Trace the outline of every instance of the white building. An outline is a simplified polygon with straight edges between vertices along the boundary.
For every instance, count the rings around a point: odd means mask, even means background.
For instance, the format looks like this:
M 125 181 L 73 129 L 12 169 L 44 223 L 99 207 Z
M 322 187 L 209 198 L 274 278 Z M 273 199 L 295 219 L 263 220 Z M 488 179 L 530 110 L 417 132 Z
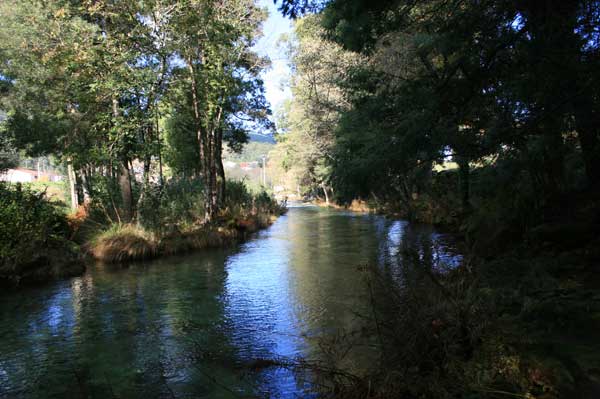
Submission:
M 38 181 L 50 181 L 54 182 L 62 180 L 62 176 L 52 173 L 42 172 L 38 173 L 38 171 L 29 169 L 21 168 L 14 169 L 10 169 L 0 174 L 0 181 L 5 181 L 13 183 L 26 183 Z

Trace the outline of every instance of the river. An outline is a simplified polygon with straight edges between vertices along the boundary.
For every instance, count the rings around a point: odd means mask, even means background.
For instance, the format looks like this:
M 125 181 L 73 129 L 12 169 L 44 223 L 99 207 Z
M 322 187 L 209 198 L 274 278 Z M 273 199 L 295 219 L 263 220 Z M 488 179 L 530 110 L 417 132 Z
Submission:
M 402 247 L 416 246 L 417 251 L 451 265 L 461 261 L 446 237 L 427 226 L 415 226 L 404 221 L 308 206 L 292 207 L 269 228 L 260 232 L 244 243 L 232 248 L 213 250 L 122 266 L 92 265 L 83 276 L 0 295 L 0 398 L 251 398 L 289 398 L 306 397 L 312 381 L 284 368 L 256 366 L 256 359 L 313 359 L 320 356 L 319 343 L 323 338 L 356 328 L 362 320 L 360 314 L 368 311 L 370 302 L 361 268 L 368 264 L 391 269 L 402 267 L 399 252 Z

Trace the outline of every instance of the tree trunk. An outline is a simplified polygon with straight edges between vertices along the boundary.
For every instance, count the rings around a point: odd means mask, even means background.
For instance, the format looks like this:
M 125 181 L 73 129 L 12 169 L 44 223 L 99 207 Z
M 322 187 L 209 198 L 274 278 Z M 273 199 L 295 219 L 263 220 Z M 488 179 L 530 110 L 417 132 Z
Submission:
M 321 183 L 321 186 L 324 193 L 326 205 L 329 206 L 330 202 L 329 203 L 329 198 L 327 188 L 324 183 Z
M 462 208 L 463 212 L 467 213 L 471 211 L 470 196 L 470 170 L 469 161 L 467 157 L 459 156 L 457 161 L 459 168 L 459 180 L 461 199 Z
M 188 69 L 190 76 L 191 87 L 190 89 L 192 97 L 192 105 L 196 130 L 196 137 L 199 148 L 199 160 L 200 166 L 198 169 L 201 176 L 205 178 L 205 184 L 206 182 L 206 176 L 205 174 L 207 169 L 206 160 L 206 144 L 207 139 L 205 133 L 203 132 L 200 111 L 200 106 L 197 91 L 198 90 L 194 67 L 191 59 L 188 59 Z
M 217 181 L 218 195 L 218 205 L 219 209 L 222 206 L 225 199 L 226 191 L 226 180 L 224 168 L 222 158 L 222 138 L 223 132 L 221 128 L 218 131 L 217 141 L 216 162 L 218 177 Z
M 221 154 L 222 152 L 222 139 L 220 123 L 223 111 L 220 107 L 210 124 L 210 128 L 207 132 L 208 138 L 207 142 L 208 146 L 207 157 L 207 178 L 208 182 L 205 218 L 205 222 L 211 222 L 215 220 L 221 205 L 219 191 L 219 184 L 220 174 L 218 177 L 218 168 L 217 164 L 222 162 Z
M 132 220 L 133 213 L 132 208 L 133 202 L 131 184 L 131 177 L 129 169 L 129 161 L 125 157 L 118 165 L 117 177 L 120 189 L 123 209 L 122 210 L 123 214 L 118 218 L 127 223 Z M 115 95 L 112 100 L 112 105 L 113 117 L 116 121 L 119 116 L 119 106 L 117 97 Z
M 207 160 L 208 164 L 207 177 L 208 182 L 207 191 L 207 199 L 206 203 L 207 205 L 205 213 L 205 222 L 211 222 L 215 220 L 218 210 L 218 199 L 217 178 L 216 155 L 216 140 L 214 129 L 209 132 L 208 148 L 209 150 Z
M 79 203 L 77 192 L 76 184 L 76 175 L 71 162 L 70 159 L 67 164 L 68 178 L 69 182 L 69 186 L 71 205 L 71 210 L 77 210 Z
M 162 156 L 162 144 L 160 134 L 159 116 L 157 110 L 156 115 L 156 134 L 157 146 L 159 169 L 159 184 L 161 188 L 162 188 L 164 181 L 163 169 Z
M 131 176 L 128 164 L 126 160 L 120 163 L 120 169 L 118 174 L 119 184 L 121 194 L 122 204 L 122 214 L 120 218 L 123 222 L 127 223 L 131 221 L 133 217 L 133 210 L 132 208 L 133 204 L 132 193 L 131 180 Z
M 91 201 L 91 197 L 90 193 L 91 189 L 91 174 L 89 168 L 85 168 L 87 169 L 84 169 L 82 175 L 81 174 L 82 180 L 83 202 L 84 205 L 88 205 Z

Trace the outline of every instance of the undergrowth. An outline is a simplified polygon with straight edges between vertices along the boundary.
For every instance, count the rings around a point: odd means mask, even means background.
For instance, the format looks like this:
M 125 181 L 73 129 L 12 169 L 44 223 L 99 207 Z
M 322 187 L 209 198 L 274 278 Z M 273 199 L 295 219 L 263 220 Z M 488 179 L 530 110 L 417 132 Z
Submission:
M 139 211 L 140 218 L 133 223 L 93 222 L 84 216 L 81 225 L 87 225 L 92 232 L 86 240 L 85 247 L 94 258 L 107 262 L 115 263 L 152 258 L 163 255 L 168 255 L 206 248 L 228 245 L 261 228 L 268 226 L 279 215 L 285 211 L 265 192 L 254 194 L 250 193 L 242 182 L 228 181 L 224 205 L 216 221 L 207 224 L 202 221 L 203 213 L 202 200 L 197 198 L 200 192 L 188 184 L 176 181 L 172 186 L 166 188 L 164 193 L 146 194 L 144 206 L 148 208 Z M 183 191 L 178 194 L 177 187 L 183 187 Z M 91 210 L 90 215 L 98 214 L 98 211 Z

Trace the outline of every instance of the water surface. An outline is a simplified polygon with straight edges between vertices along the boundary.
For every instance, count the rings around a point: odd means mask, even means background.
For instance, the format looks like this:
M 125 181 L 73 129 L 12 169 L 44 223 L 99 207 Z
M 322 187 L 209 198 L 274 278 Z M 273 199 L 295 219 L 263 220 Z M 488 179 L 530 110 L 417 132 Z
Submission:
M 287 398 L 306 397 L 311 381 L 284 368 L 257 367 L 256 359 L 313 359 L 320 356 L 319 339 L 358 328 L 362 315 L 369 310 L 369 297 L 361 268 L 367 263 L 394 271 L 402 266 L 400 252 L 407 247 L 417 254 L 452 264 L 460 261 L 444 236 L 425 226 L 413 226 L 404 221 L 311 207 L 293 207 L 272 226 L 236 248 L 206 251 L 122 267 L 94 265 L 83 276 L 0 296 L 0 398 L 243 398 L 258 397 Z

